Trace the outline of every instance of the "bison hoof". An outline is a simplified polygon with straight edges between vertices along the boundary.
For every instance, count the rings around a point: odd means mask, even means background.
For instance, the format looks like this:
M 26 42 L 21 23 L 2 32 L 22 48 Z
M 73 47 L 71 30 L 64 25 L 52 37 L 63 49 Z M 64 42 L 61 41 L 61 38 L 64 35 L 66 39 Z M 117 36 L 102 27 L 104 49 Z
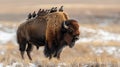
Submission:
M 58 60 L 60 60 L 60 57 L 57 57 Z
M 57 53 L 56 55 L 55 53 L 53 57 L 57 57 Z
M 37 50 L 39 50 L 39 46 L 37 46 Z
M 49 56 L 49 60 L 51 60 L 52 56 Z
M 60 55 L 58 55 L 56 56 L 59 61 L 60 59 Z

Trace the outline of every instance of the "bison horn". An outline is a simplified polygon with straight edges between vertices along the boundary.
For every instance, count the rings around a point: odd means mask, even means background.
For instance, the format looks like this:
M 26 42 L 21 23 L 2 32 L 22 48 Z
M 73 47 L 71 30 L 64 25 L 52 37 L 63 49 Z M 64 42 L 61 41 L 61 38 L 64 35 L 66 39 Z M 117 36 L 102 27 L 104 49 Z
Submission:
M 64 28 L 68 29 L 69 28 L 65 23 L 64 21 L 63 24 Z

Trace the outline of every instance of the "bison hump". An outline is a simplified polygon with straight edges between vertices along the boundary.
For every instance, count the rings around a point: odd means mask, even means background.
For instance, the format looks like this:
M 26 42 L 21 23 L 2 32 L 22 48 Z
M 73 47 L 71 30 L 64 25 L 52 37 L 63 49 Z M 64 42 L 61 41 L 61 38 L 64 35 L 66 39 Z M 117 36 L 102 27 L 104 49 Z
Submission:
M 48 39 L 48 40 L 52 38 L 55 38 L 57 34 L 58 35 L 60 32 L 60 30 L 63 22 L 67 20 L 68 18 L 67 14 L 63 12 L 53 12 L 55 13 L 48 14 L 47 20 L 48 19 L 47 23 L 46 34 L 46 39 Z

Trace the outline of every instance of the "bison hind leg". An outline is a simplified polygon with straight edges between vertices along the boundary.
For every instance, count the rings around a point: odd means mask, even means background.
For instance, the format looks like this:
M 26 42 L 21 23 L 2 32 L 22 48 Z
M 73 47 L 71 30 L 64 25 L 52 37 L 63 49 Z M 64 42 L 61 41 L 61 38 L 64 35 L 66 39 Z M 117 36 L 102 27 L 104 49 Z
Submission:
M 20 49 L 22 59 L 24 59 L 24 54 L 26 47 L 26 42 L 24 41 L 21 43 L 19 43 L 19 51 Z
M 30 53 L 31 53 L 33 47 L 32 44 L 28 43 L 28 46 L 26 51 L 29 59 L 32 60 Z
M 45 45 L 44 51 L 44 55 L 47 57 L 49 57 L 50 53 L 48 49 L 50 49 Z

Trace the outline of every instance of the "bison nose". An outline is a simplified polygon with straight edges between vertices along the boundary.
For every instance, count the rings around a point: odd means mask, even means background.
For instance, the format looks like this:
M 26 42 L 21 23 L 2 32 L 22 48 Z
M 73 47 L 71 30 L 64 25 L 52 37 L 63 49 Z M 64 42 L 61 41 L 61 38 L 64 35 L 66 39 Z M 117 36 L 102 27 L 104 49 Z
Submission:
M 75 38 L 73 39 L 78 40 L 79 38 L 79 36 L 75 36 Z

